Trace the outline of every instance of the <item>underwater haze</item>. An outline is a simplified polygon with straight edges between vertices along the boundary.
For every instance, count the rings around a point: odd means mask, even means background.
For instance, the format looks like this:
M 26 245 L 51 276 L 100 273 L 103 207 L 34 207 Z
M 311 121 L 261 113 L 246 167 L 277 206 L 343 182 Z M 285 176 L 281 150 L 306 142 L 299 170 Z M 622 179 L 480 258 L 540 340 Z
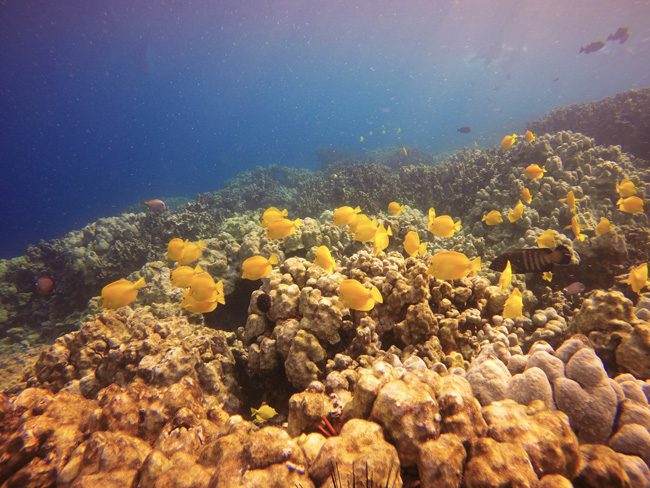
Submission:
M 434 154 L 464 147 L 496 145 L 504 134 L 523 129 L 525 124 L 557 106 L 609 96 L 628 88 L 650 85 L 650 2 L 597 0 L 529 2 L 515 1 L 351 1 L 347 0 L 205 1 L 0 1 L 0 151 L 2 204 L 0 208 L 0 259 L 21 254 L 27 244 L 60 235 L 102 216 L 114 215 L 147 198 L 186 196 L 217 189 L 242 170 L 273 163 L 317 169 L 317 149 L 332 148 L 359 153 L 384 147 L 409 146 Z M 625 43 L 609 42 L 597 52 L 579 53 L 580 48 L 605 38 L 619 27 L 628 26 L 631 36 Z M 465 125 L 472 128 L 467 135 L 456 130 Z

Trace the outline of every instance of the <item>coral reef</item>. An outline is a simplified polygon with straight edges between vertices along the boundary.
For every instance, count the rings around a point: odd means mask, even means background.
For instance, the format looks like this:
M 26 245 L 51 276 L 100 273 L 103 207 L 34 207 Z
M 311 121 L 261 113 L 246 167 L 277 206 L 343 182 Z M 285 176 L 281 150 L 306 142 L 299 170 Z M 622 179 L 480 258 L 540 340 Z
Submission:
M 646 136 L 650 131 L 650 116 L 648 115 L 650 106 L 650 88 L 642 88 L 624 91 L 614 96 L 593 102 L 575 104 L 558 108 L 552 111 L 541 118 L 529 124 L 529 128 L 537 133 L 555 132 L 563 130 L 572 130 L 593 137 L 599 144 L 614 145 L 621 145 L 623 150 L 650 162 L 650 142 Z

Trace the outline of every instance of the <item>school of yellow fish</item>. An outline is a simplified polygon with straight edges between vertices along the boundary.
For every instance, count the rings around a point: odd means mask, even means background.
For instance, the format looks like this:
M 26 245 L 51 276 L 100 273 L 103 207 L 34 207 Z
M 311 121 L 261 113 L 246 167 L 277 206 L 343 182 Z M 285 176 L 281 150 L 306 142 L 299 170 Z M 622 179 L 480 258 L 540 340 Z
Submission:
M 190 266 L 200 260 L 206 246 L 202 241 L 192 242 L 175 237 L 169 241 L 165 258 L 176 263 L 170 277 L 173 286 L 184 289 L 180 306 L 192 313 L 210 313 L 220 304 L 226 304 L 222 281 L 215 282 L 212 276 L 198 265 Z M 390 225 L 364 214 L 359 206 L 340 206 L 333 211 L 333 225 L 347 228 L 354 241 L 371 245 L 374 255 L 380 255 L 389 245 L 393 233 Z M 440 280 L 456 280 L 481 271 L 481 257 L 471 259 L 462 253 L 454 251 L 440 251 L 428 258 L 428 275 Z M 342 306 L 366 313 L 383 302 L 381 292 L 374 286 L 368 286 L 354 279 L 344 278 L 339 285 L 339 296 Z M 295 233 L 302 224 L 301 218 L 289 219 L 287 210 L 270 207 L 263 212 L 259 223 L 267 239 L 283 240 Z M 130 304 L 137 299 L 138 291 L 146 286 L 145 280 L 141 278 L 134 282 L 121 279 L 107 285 L 101 291 L 103 308 L 119 308 Z M 482 222 L 489 227 L 504 224 L 504 214 L 511 224 L 519 221 L 532 201 L 533 195 L 527 186 L 520 190 L 520 198 L 509 211 L 493 209 L 483 215 Z M 511 290 L 513 274 L 509 260 L 499 278 L 498 285 L 504 292 L 510 292 L 503 309 L 503 317 L 514 319 L 523 315 L 523 296 L 519 287 Z M 266 257 L 259 255 L 251 256 L 242 263 L 241 279 L 258 280 L 267 278 L 280 260 L 276 253 Z M 644 200 L 637 195 L 638 190 L 631 180 L 625 179 L 614 184 L 620 198 L 616 203 L 618 210 L 631 214 L 644 212 Z M 427 231 L 436 237 L 448 238 L 461 230 L 461 220 L 448 215 L 437 215 L 434 208 L 429 208 Z M 568 209 L 572 219 L 566 227 L 573 232 L 575 240 L 584 241 L 588 237 L 581 231 L 586 223 L 579 211 L 579 201 L 573 190 L 569 190 L 564 198 L 559 199 Z M 428 243 L 420 241 L 419 229 L 409 229 L 403 237 L 403 249 L 410 258 L 425 257 Z M 632 268 L 620 281 L 629 285 L 636 294 L 649 284 L 647 262 Z M 316 248 L 313 263 L 329 274 L 336 272 L 337 265 L 329 249 L 323 245 Z M 536 238 L 537 247 L 556 249 L 560 233 L 549 228 Z M 529 129 L 522 137 L 516 134 L 506 135 L 501 142 L 501 150 L 509 150 L 522 139 L 529 143 L 536 142 L 536 137 Z M 543 179 L 547 171 L 537 164 L 530 164 L 523 171 L 523 176 L 532 181 Z M 615 227 L 603 215 L 593 229 L 596 237 L 615 232 Z M 268 404 L 250 412 L 259 421 L 266 421 L 276 414 Z M 392 200 L 387 207 L 387 215 L 398 216 L 408 207 Z M 543 272 L 543 280 L 552 281 L 552 272 Z

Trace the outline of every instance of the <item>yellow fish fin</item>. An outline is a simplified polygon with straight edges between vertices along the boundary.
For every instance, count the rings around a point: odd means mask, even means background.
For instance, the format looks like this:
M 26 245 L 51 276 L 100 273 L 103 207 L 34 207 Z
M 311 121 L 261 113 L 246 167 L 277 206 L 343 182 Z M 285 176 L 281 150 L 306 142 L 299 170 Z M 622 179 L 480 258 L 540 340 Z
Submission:
M 428 214 L 429 220 L 430 221 L 434 219 L 436 215 L 435 209 L 433 208 L 429 208 Z
M 388 226 L 387 230 L 387 234 L 388 236 L 392 236 L 393 235 L 392 230 L 390 226 Z
M 203 240 L 199 240 L 197 243 L 197 246 L 201 249 L 205 249 L 207 247 Z
M 371 289 L 371 296 L 374 301 L 379 303 L 383 303 L 383 298 L 379 290 L 373 285 Z
M 296 228 L 298 228 L 302 226 L 302 220 L 298 218 L 299 219 L 295 219 L 294 224 Z
M 454 228 L 457 232 L 458 231 L 461 229 L 461 219 L 460 219 L 454 223 Z
M 145 287 L 146 285 L 145 279 L 141 277 L 141 278 L 134 283 L 133 282 L 133 287 L 136 289 L 140 289 Z
M 288 211 L 287 209 L 283 209 L 281 213 L 281 215 L 286 217 L 288 215 Z
M 195 273 L 200 273 L 204 271 L 201 267 L 201 266 L 197 264 L 194 269 Z
M 360 206 L 356 206 L 354 209 L 354 213 L 358 214 L 359 212 L 360 214 L 361 210 Z
M 277 265 L 279 262 L 279 258 L 277 254 L 273 253 L 272 253 L 268 259 L 268 262 L 272 265 Z
M 471 261 L 471 271 L 476 272 L 480 272 L 481 270 L 481 257 L 479 256 L 477 257 Z
M 420 255 L 424 255 L 426 253 L 427 245 L 426 243 L 421 243 L 419 247 L 418 251 Z

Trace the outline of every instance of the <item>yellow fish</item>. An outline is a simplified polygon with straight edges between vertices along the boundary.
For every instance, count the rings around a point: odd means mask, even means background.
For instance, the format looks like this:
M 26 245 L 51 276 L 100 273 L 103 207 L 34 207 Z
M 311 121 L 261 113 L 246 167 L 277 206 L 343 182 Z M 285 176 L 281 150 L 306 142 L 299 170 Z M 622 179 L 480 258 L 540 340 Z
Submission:
M 180 266 L 174 269 L 171 273 L 171 281 L 173 286 L 179 288 L 185 288 L 189 287 L 191 280 L 195 274 L 203 272 L 203 269 L 198 265 L 194 268 L 187 266 Z
M 174 261 L 178 261 L 180 258 L 186 243 L 187 242 L 180 238 L 172 238 L 168 244 L 168 248 L 166 256 L 168 260 Z
M 269 207 L 263 212 L 261 219 L 261 225 L 266 228 L 272 222 L 276 221 L 281 220 L 288 215 L 288 211 L 286 209 L 280 210 L 275 207 Z
M 537 164 L 531 164 L 525 168 L 524 173 L 525 176 L 530 179 L 541 179 L 547 171 Z
M 359 225 L 366 224 L 371 222 L 370 218 L 364 214 L 359 213 L 361 214 L 356 214 L 348 224 L 350 232 L 354 233 Z
M 406 147 L 402 147 L 401 150 L 401 152 L 405 157 L 408 156 L 408 151 Z
M 436 216 L 434 208 L 430 208 L 428 218 L 429 223 L 428 226 L 428 231 L 438 237 L 449 237 L 453 236 L 455 232 L 461 230 L 461 220 L 459 219 L 454 224 L 452 217 L 448 215 Z
M 623 212 L 632 214 L 643 213 L 644 211 L 644 201 L 639 197 L 635 196 L 631 196 L 626 198 L 621 198 L 617 201 L 618 209 Z
M 177 261 L 180 266 L 188 265 L 198 260 L 201 256 L 203 251 L 206 247 L 205 243 L 201 239 L 197 242 L 186 242 L 180 257 Z
M 188 291 L 186 291 L 180 304 L 180 307 L 194 313 L 208 313 L 213 311 L 217 308 L 218 304 L 217 300 L 197 301 Z
M 333 218 L 335 226 L 343 226 L 349 224 L 361 211 L 359 206 L 353 208 L 349 206 L 341 206 L 343 207 L 335 208 Z
M 547 281 L 550 282 L 551 282 L 553 277 L 553 273 L 549 271 L 547 271 L 542 274 L 542 278 Z
M 302 223 L 301 219 L 295 219 L 294 221 L 284 218 L 269 223 L 267 227 L 267 231 L 265 237 L 268 239 L 283 239 L 288 237 L 293 234 L 297 228 L 301 227 Z
M 522 200 L 518 200 L 518 201 L 514 208 L 508 212 L 508 220 L 512 223 L 513 223 L 519 220 L 522 216 L 524 212 L 525 207 L 521 201 Z
M 525 136 L 526 141 L 530 143 L 535 141 L 536 139 L 536 137 L 532 131 L 526 129 Z
M 626 198 L 634 195 L 637 193 L 637 189 L 634 183 L 625 177 L 620 183 L 616 183 L 616 190 L 622 198 Z
M 567 193 L 567 197 L 559 199 L 560 202 L 565 203 L 566 203 L 571 213 L 576 213 L 576 201 L 578 201 L 579 200 L 575 198 L 574 192 L 571 190 Z
M 544 248 L 555 249 L 557 246 L 557 239 L 558 233 L 554 230 L 546 230 L 539 235 L 535 240 L 539 248 Z
M 389 237 L 392 236 L 392 231 L 389 225 L 387 229 L 382 223 L 378 228 L 375 234 L 374 241 L 374 254 L 377 256 L 384 250 L 388 247 L 389 243 Z
M 599 223 L 596 225 L 595 230 L 596 235 L 599 236 L 603 235 L 610 232 L 613 232 L 613 227 L 611 223 L 607 218 L 603 217 L 601 217 Z
M 515 143 L 517 138 L 517 134 L 511 134 L 513 135 L 508 135 L 504 136 L 500 144 L 502 150 L 507 150 L 511 148 Z
M 525 203 L 529 205 L 532 201 L 532 196 L 529 189 L 526 187 L 521 190 L 521 198 Z
M 220 280 L 220 285 L 214 282 L 214 280 L 210 274 L 204 271 L 205 272 L 198 273 L 190 280 L 189 293 L 193 299 L 200 302 L 205 301 L 218 301 L 220 297 L 223 297 L 223 284 Z
M 432 256 L 429 261 L 428 273 L 435 278 L 442 280 L 455 280 L 465 277 L 473 272 L 479 272 L 481 268 L 481 258 L 477 257 L 471 261 L 464 254 L 454 251 L 441 251 Z
M 354 230 L 353 239 L 359 242 L 370 242 L 374 241 L 377 232 L 379 228 L 378 224 L 376 219 L 370 220 L 365 220 L 365 219 L 359 223 L 356 223 Z
M 268 276 L 271 272 L 273 265 L 277 265 L 279 261 L 277 254 L 273 254 L 267 259 L 260 255 L 256 255 L 246 259 L 242 264 L 242 279 L 258 280 Z
M 501 290 L 506 291 L 510 289 L 512 282 L 512 270 L 511 265 L 508 259 L 506 266 L 502 272 L 500 276 L 498 284 Z
M 648 266 L 647 262 L 641 264 L 630 269 L 628 278 L 623 282 L 629 284 L 633 291 L 638 294 L 644 287 L 650 286 L 650 282 L 648 282 Z
M 344 305 L 351 309 L 361 311 L 370 311 L 375 305 L 375 303 L 383 303 L 383 299 L 378 289 L 374 285 L 369 289 L 363 286 L 359 281 L 352 279 L 344 279 L 339 286 L 339 296 Z
M 581 233 L 581 227 L 579 222 L 577 216 L 574 215 L 571 220 L 571 224 L 565 227 L 565 228 L 569 228 L 573 231 L 575 238 L 581 241 L 585 241 L 586 237 L 585 235 Z
M 322 245 L 316 249 L 314 263 L 324 269 L 327 273 L 331 274 L 335 270 L 336 264 L 327 246 Z
M 419 235 L 417 231 L 411 230 L 405 236 L 403 245 L 405 250 L 410 257 L 421 256 L 426 252 L 426 243 L 420 243 Z
M 263 423 L 277 416 L 278 414 L 274 408 L 263 402 L 258 409 L 251 408 L 251 415 L 256 422 Z
M 398 203 L 394 201 L 393 201 L 388 204 L 388 212 L 390 215 L 399 216 L 401 213 L 405 208 L 405 206 L 401 205 Z
M 503 317 L 506 318 L 515 319 L 523 315 L 523 300 L 521 291 L 515 287 L 511 294 L 507 299 L 504 305 Z
M 503 222 L 503 218 L 501 214 L 498 210 L 493 210 L 485 214 L 482 218 L 482 222 L 483 222 L 487 225 L 491 226 L 500 224 Z
M 109 284 L 103 287 L 101 291 L 101 303 L 103 308 L 112 309 L 116 309 L 130 304 L 135 301 L 138 295 L 138 290 L 144 288 L 146 285 L 144 278 L 141 278 L 134 283 L 125 279 L 120 279 Z

